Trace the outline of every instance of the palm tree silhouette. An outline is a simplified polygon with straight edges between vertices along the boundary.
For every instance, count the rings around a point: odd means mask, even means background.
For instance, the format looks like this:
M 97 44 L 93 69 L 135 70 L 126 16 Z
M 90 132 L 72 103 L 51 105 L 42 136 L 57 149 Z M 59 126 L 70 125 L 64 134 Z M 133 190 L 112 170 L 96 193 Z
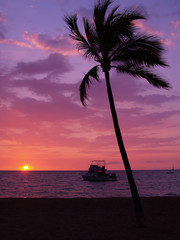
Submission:
M 161 42 L 153 36 L 151 36 L 144 34 L 136 33 L 136 29 L 134 24 L 134 20 L 145 19 L 145 16 L 139 11 L 132 8 L 121 12 L 116 10 L 120 7 L 118 6 L 107 12 L 109 6 L 112 2 L 111 0 L 99 1 L 94 7 L 94 12 L 93 19 L 89 20 L 83 17 L 83 21 L 85 33 L 84 36 L 80 31 L 77 22 L 77 15 L 65 16 L 65 21 L 70 32 L 70 37 L 76 41 L 77 47 L 80 50 L 84 50 L 84 56 L 87 57 L 93 58 L 98 64 L 88 71 L 81 82 L 80 89 L 80 98 L 83 105 L 86 105 L 87 91 L 93 79 L 99 82 L 99 71 L 101 68 L 105 75 L 108 97 L 115 131 L 117 140 L 122 157 L 129 183 L 135 209 L 136 219 L 138 226 L 145 226 L 145 220 L 142 206 L 137 188 L 134 179 L 122 138 L 117 116 L 112 92 L 111 88 L 109 71 L 113 68 L 117 70 L 120 73 L 127 73 L 135 77 L 140 77 L 146 79 L 151 84 L 156 87 L 169 88 L 169 84 L 156 74 L 152 72 L 152 68 L 156 66 L 167 66 L 162 57 L 163 48 Z

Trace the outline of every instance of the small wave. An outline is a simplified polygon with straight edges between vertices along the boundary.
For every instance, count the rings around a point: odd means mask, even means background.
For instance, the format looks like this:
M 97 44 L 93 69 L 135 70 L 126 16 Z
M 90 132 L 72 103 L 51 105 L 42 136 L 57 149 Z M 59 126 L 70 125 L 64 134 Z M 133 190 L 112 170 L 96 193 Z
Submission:
M 172 192 L 168 193 L 167 193 L 163 196 L 177 196 L 177 194 Z

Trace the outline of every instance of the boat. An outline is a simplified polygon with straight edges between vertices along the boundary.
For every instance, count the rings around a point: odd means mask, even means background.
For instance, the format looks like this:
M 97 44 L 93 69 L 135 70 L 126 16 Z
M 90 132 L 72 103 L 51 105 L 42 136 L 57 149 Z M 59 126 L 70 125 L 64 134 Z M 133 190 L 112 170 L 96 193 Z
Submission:
M 174 167 L 173 165 L 172 169 L 166 172 L 168 174 L 174 174 Z
M 105 167 L 105 160 L 93 160 L 92 162 L 91 160 L 90 168 L 89 166 L 88 172 L 83 175 L 82 176 L 83 180 L 86 181 L 116 181 L 117 179 L 116 174 L 114 173 L 110 173 L 112 174 L 105 172 L 107 171 Z

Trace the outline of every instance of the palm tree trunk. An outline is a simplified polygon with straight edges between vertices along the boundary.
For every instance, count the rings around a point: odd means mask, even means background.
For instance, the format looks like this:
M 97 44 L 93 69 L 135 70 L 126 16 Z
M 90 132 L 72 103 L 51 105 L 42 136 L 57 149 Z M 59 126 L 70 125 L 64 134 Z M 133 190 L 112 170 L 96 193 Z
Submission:
M 112 116 L 117 140 L 121 154 L 122 158 L 125 168 L 129 183 L 132 197 L 134 204 L 136 217 L 137 225 L 142 227 L 146 226 L 145 221 L 143 210 L 141 202 L 139 195 L 134 179 L 131 168 L 129 162 L 128 158 L 124 145 L 122 137 L 119 126 L 117 115 L 114 102 L 113 96 L 110 83 L 109 75 L 109 71 L 105 71 L 105 75 L 107 88 L 108 95 L 110 106 Z

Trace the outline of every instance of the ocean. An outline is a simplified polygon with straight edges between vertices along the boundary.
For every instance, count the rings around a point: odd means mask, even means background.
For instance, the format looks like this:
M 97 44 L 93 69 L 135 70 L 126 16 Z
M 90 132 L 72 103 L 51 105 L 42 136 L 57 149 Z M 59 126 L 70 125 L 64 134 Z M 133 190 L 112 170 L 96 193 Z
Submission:
M 130 197 L 131 195 L 125 171 L 108 171 L 117 173 L 118 181 L 112 182 L 91 182 L 83 181 L 82 175 L 86 171 L 0 171 L 0 198 L 95 198 L 118 197 Z M 163 170 L 140 170 L 138 171 L 133 171 L 133 173 L 139 193 L 141 197 L 170 196 L 180 196 L 180 170 L 175 170 L 173 174 L 167 174 L 167 171 Z

